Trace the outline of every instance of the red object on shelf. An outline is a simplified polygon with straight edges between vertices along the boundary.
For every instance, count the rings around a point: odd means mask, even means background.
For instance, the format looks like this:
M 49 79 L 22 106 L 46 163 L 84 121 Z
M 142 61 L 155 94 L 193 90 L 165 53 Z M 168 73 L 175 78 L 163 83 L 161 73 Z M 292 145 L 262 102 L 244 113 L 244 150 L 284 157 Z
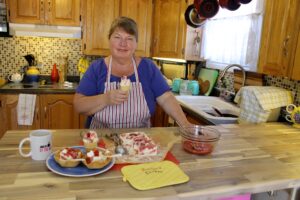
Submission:
M 53 66 L 53 68 L 51 74 L 51 81 L 54 82 L 58 82 L 59 78 L 58 70 L 56 66 L 56 62 Z

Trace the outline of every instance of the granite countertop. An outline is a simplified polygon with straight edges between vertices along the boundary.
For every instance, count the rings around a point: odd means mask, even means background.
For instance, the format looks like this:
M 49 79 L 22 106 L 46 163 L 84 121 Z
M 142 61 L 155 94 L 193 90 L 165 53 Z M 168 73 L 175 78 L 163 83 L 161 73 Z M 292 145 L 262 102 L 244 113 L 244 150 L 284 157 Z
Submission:
M 31 94 L 71 94 L 75 93 L 78 83 L 73 82 L 71 85 L 67 85 L 58 83 L 41 85 L 42 84 L 36 83 L 8 83 L 0 87 L 0 93 L 11 93 L 18 94 L 20 93 Z

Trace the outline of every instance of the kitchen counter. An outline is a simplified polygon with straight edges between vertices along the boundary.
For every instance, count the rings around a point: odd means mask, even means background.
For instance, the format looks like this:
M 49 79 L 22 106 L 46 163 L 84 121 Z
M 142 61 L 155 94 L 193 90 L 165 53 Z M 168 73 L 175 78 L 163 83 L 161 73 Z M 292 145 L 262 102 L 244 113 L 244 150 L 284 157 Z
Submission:
M 22 138 L 28 136 L 29 130 L 8 130 L 0 141 L 0 174 L 1 178 L 0 185 L 0 199 L 108 199 L 211 199 L 238 194 L 262 192 L 286 188 L 295 188 L 300 186 L 300 129 L 295 129 L 289 125 L 278 123 L 269 123 L 258 125 L 220 125 L 215 127 L 222 133 L 221 138 L 215 150 L 211 155 L 200 156 L 187 153 L 181 148 L 179 132 L 177 127 L 141 129 L 149 134 L 156 133 L 175 135 L 178 139 L 171 151 L 180 162 L 180 168 L 190 177 L 190 181 L 186 183 L 152 190 L 140 191 L 133 189 L 127 182 L 123 182 L 121 171 L 112 170 L 96 176 L 79 178 L 64 177 L 50 172 L 43 161 L 34 161 L 29 158 L 22 158 L 18 152 L 18 144 Z M 81 130 L 77 129 L 67 129 L 63 130 L 53 130 L 53 144 L 54 150 L 67 146 L 78 145 L 80 140 L 79 134 Z M 105 135 L 110 130 L 97 130 Z
M 72 83 L 72 86 L 66 86 L 63 84 L 55 83 L 57 84 L 51 84 L 41 85 L 38 83 L 8 83 L 0 87 L 0 93 L 6 93 L 17 94 L 21 93 L 30 94 L 53 94 L 51 93 L 60 94 L 74 94 L 78 85 L 78 83 Z

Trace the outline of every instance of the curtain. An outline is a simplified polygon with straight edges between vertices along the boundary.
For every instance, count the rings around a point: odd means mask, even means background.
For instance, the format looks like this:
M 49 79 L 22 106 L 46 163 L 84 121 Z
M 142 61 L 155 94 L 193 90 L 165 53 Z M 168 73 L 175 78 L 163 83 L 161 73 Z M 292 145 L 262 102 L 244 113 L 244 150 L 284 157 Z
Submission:
M 207 20 L 203 28 L 203 33 L 201 51 L 201 57 L 207 60 L 208 67 L 223 69 L 227 64 L 240 64 L 247 70 L 252 71 L 256 71 L 259 51 L 259 47 L 262 23 L 263 10 L 264 0 L 253 0 L 248 4 L 242 4 L 238 10 L 232 11 L 220 8 L 219 13 L 214 18 Z

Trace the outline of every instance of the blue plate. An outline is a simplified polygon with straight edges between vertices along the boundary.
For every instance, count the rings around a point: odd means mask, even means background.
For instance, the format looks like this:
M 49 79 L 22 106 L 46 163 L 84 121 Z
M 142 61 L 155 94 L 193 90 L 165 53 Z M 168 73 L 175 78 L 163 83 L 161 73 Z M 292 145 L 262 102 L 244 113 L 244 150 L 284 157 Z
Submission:
M 115 163 L 115 159 L 113 157 L 111 161 L 111 162 L 107 164 L 107 165 L 100 169 L 89 169 L 82 163 L 80 163 L 77 167 L 71 168 L 66 168 L 62 167 L 55 161 L 54 157 L 54 153 L 53 153 L 47 158 L 46 163 L 48 169 L 55 173 L 63 176 L 76 177 L 84 177 L 97 175 L 105 172 L 109 170 Z M 82 146 L 75 146 L 71 148 L 76 148 L 80 149 L 84 154 L 85 152 L 85 148 Z

